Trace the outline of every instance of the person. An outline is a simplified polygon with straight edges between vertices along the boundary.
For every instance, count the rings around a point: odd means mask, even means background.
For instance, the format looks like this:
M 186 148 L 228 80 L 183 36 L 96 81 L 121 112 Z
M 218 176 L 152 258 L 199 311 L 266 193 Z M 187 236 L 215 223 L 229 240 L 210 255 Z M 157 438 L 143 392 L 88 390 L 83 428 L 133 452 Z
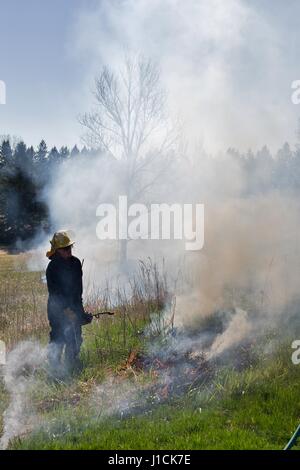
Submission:
M 92 316 L 84 311 L 82 300 L 82 266 L 80 260 L 72 255 L 73 242 L 66 231 L 60 231 L 55 233 L 50 243 L 52 248 L 46 254 L 50 261 L 47 267 L 46 272 L 47 285 L 49 294 L 47 308 L 48 318 L 50 326 L 49 361 L 51 366 L 57 370 L 61 366 L 61 362 L 64 348 L 65 360 L 65 364 L 68 369 L 80 366 L 79 355 L 82 342 L 82 325 L 92 322 Z

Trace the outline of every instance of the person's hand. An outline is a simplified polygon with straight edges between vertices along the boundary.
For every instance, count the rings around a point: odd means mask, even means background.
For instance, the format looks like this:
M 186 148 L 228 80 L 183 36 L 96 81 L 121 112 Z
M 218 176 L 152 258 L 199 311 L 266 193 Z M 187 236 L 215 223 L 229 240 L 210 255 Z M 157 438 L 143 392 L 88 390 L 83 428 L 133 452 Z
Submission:
M 93 319 L 93 315 L 90 313 L 85 312 L 85 317 L 87 324 L 91 323 Z
M 86 325 L 91 323 L 93 319 L 93 315 L 89 313 L 85 312 L 82 312 L 81 319 L 81 323 L 82 325 Z

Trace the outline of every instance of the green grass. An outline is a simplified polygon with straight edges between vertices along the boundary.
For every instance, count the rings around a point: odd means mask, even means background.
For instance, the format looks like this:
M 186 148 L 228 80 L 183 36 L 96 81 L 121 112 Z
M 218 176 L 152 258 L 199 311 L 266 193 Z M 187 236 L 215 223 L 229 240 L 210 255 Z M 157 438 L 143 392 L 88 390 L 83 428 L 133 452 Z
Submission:
M 145 319 L 136 320 L 134 324 L 125 318 L 125 324 L 122 316 L 118 315 L 114 317 L 102 318 L 84 329 L 84 341 L 81 354 L 81 358 L 84 368 L 83 374 L 85 377 L 92 376 L 92 377 L 99 376 L 99 371 L 101 370 L 114 372 L 122 363 L 126 361 L 130 352 L 135 349 L 142 349 L 143 345 L 143 341 L 140 332 L 146 323 Z
M 170 403 L 154 407 L 148 415 L 144 414 L 124 419 L 116 418 L 97 419 L 95 413 L 85 414 L 84 407 L 78 409 L 77 417 L 71 409 L 61 408 L 56 411 L 57 420 L 52 429 L 43 430 L 22 441 L 15 442 L 14 447 L 20 449 L 175 449 L 283 449 L 300 421 L 300 404 L 299 400 L 300 368 L 291 364 L 288 350 L 284 348 L 276 356 L 258 367 L 239 373 L 225 369 L 215 383 L 213 389 L 202 394 L 200 390 L 182 398 L 173 399 Z
M 140 333 L 149 320 L 150 313 L 157 310 L 159 302 L 143 301 L 143 295 L 137 292 L 134 300 L 119 309 L 114 317 L 103 317 L 84 328 L 84 340 L 81 356 L 84 368 L 81 373 L 66 380 L 58 381 L 49 380 L 43 372 L 39 375 L 31 392 L 31 402 L 35 413 L 42 425 L 31 434 L 15 439 L 9 446 L 15 449 L 208 449 L 282 449 L 286 444 L 300 422 L 300 367 L 291 363 L 291 340 L 287 340 L 271 355 L 264 354 L 264 344 L 255 344 L 257 360 L 240 373 L 228 367 L 222 368 L 205 388 L 191 389 L 184 396 L 171 398 L 162 404 L 149 406 L 146 411 L 123 419 L 120 413 L 105 415 L 106 408 L 115 404 L 116 395 L 127 387 L 140 390 L 150 384 L 153 379 L 152 373 L 122 368 L 131 350 L 145 349 L 145 339 Z M 10 345 L 29 337 L 39 337 L 46 343 L 48 331 L 45 309 L 46 301 L 46 288 L 40 281 L 40 273 L 29 273 L 19 265 L 16 270 L 16 260 L 20 263 L 21 259 L 1 254 L 0 260 L 0 295 L 1 305 L 0 314 L 5 325 L 1 332 Z M 0 380 L 0 431 L 1 435 L 3 413 L 10 399 Z M 105 402 L 100 394 L 96 399 L 97 387 L 113 377 L 114 381 Z M 95 309 L 102 308 L 101 299 Z M 38 318 L 38 330 L 33 322 Z M 265 336 L 266 343 L 273 340 Z
M 0 340 L 5 341 L 8 348 L 12 347 L 24 338 L 32 336 L 39 339 L 45 339 L 48 334 L 48 323 L 46 311 L 47 297 L 47 290 L 46 285 L 41 281 L 41 272 L 28 272 L 26 263 L 28 259 L 28 255 L 22 254 L 14 255 L 8 254 L 0 250 Z

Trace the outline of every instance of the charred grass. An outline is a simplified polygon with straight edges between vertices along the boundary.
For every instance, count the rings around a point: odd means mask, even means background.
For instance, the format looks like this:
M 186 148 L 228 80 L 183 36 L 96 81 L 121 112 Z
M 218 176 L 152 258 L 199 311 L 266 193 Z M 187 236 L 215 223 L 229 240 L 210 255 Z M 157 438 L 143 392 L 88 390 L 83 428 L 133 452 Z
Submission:
M 229 369 L 221 371 L 211 385 L 205 389 L 192 392 L 180 397 L 174 397 L 165 403 L 159 404 L 144 412 L 126 417 L 116 415 L 101 419 L 94 414 L 84 416 L 84 408 L 78 409 L 77 415 L 62 409 L 59 421 L 51 430 L 44 429 L 25 440 L 14 443 L 15 448 L 30 449 L 181 449 L 283 449 L 299 422 L 300 415 L 299 394 L 299 370 L 291 364 L 285 348 L 278 350 L 275 356 L 264 363 L 241 373 Z
M 32 433 L 11 441 L 11 448 L 22 449 L 279 449 L 284 447 L 300 420 L 299 390 L 300 380 L 300 368 L 291 363 L 290 340 L 279 346 L 274 354 L 265 356 L 260 348 L 255 348 L 255 360 L 247 360 L 242 371 L 233 365 L 221 366 L 212 373 L 208 370 L 209 380 L 192 381 L 179 393 L 172 393 L 169 388 L 155 387 L 159 376 L 169 372 L 170 365 L 159 362 L 147 363 L 144 353 L 148 342 L 159 339 L 167 324 L 161 314 L 163 305 L 172 310 L 165 278 L 159 274 L 156 265 L 141 264 L 140 278 L 132 281 L 132 296 L 119 289 L 114 294 L 118 305 L 113 305 L 108 286 L 102 292 L 94 292 L 87 300 L 86 310 L 94 312 L 114 308 L 116 314 L 112 317 L 103 317 L 84 328 L 84 343 L 81 356 L 84 370 L 64 380 L 50 380 L 42 374 L 38 383 L 43 385 L 33 391 L 32 402 L 42 424 L 41 428 Z M 1 253 L 0 258 L 1 339 L 6 341 L 9 349 L 22 340 L 36 337 L 46 344 L 48 333 L 46 314 L 46 288 L 41 279 L 41 273 L 26 272 L 26 260 L 23 255 L 9 256 Z M 154 386 L 154 400 L 132 408 L 128 414 L 116 408 L 115 412 L 106 414 L 104 408 L 114 404 L 114 392 L 122 388 L 125 384 L 141 390 Z M 108 396 L 106 404 L 100 406 L 95 395 L 98 386 L 106 382 L 109 377 L 114 377 L 111 384 L 112 396 Z M 9 398 L 0 382 L 0 433 L 2 426 L 2 417 Z M 153 317 L 155 321 L 150 337 L 145 337 L 143 331 Z M 202 364 L 203 357 L 187 363 L 195 372 Z

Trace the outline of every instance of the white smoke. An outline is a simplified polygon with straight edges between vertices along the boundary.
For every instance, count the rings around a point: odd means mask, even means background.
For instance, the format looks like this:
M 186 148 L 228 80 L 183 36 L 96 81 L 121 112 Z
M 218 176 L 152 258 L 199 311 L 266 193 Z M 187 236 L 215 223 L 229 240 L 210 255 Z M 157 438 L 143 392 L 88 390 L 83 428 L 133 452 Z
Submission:
M 10 403 L 3 416 L 3 434 L 0 440 L 0 449 L 6 449 L 11 440 L 31 431 L 38 423 L 38 418 L 32 407 L 32 402 L 30 396 L 33 387 L 36 386 L 36 379 L 35 375 L 44 367 L 46 358 L 46 348 L 42 348 L 38 342 L 25 341 L 18 344 L 7 356 L 7 362 L 4 368 L 4 383 L 9 395 Z
M 286 140 L 293 142 L 298 108 L 290 103 L 291 81 L 297 77 L 296 56 L 291 59 L 291 45 L 286 33 L 274 19 L 270 10 L 265 11 L 257 2 L 248 2 L 244 0 L 229 0 L 225 3 L 220 0 L 188 0 L 184 2 L 177 0 L 134 0 L 118 1 L 102 0 L 93 8 L 79 10 L 73 29 L 71 47 L 74 58 L 87 62 L 86 88 L 90 89 L 93 78 L 104 63 L 119 67 L 125 50 L 140 50 L 146 56 L 156 59 L 161 65 L 164 83 L 168 89 L 170 109 L 174 115 L 179 114 L 186 124 L 185 131 L 188 137 L 202 143 L 208 152 L 216 152 L 233 146 L 245 151 L 250 147 L 256 149 L 267 143 L 275 150 Z M 88 99 L 85 94 L 85 107 L 90 108 Z M 287 67 L 286 56 L 290 57 Z
M 231 320 L 229 325 L 225 331 L 217 336 L 210 348 L 208 358 L 212 358 L 221 354 L 229 348 L 234 345 L 236 345 L 243 341 L 251 331 L 251 324 L 247 318 L 247 312 L 246 312 L 238 308 L 236 313 Z
M 200 202 L 205 204 L 205 242 L 203 250 L 196 252 L 185 252 L 184 245 L 173 241 L 133 241 L 129 243 L 129 258 L 134 261 L 149 256 L 159 260 L 166 258 L 165 266 L 169 279 L 174 281 L 171 288 L 176 284 L 175 326 L 181 328 L 200 328 L 202 320 L 220 310 L 236 311 L 247 311 L 247 317 L 236 313 L 220 345 L 220 337 L 212 349 L 217 355 L 243 340 L 249 334 L 257 331 L 253 324 L 259 320 L 262 331 L 277 325 L 279 319 L 294 312 L 288 312 L 290 305 L 299 303 L 299 277 L 300 255 L 298 237 L 300 226 L 300 209 L 297 195 L 271 191 L 249 197 L 242 196 L 246 176 L 236 162 L 229 157 L 216 164 L 213 159 L 209 162 L 204 158 L 192 166 L 180 164 L 169 198 L 176 197 L 176 202 Z M 113 241 L 99 241 L 96 236 L 96 207 L 101 202 L 110 202 L 118 192 L 118 179 L 108 177 L 102 157 L 96 157 L 88 162 L 83 157 L 74 162 L 68 162 L 49 188 L 48 199 L 53 219 L 57 228 L 66 227 L 73 229 L 76 235 L 74 254 L 85 260 L 84 267 L 85 298 L 94 290 L 100 294 L 108 275 L 120 282 L 118 267 L 118 243 Z M 167 181 L 163 189 L 168 186 Z
M 272 284 L 273 293 L 264 296 L 264 308 L 282 310 L 289 293 L 294 294 L 297 269 L 295 260 L 291 270 L 287 270 L 287 257 L 293 259 L 297 241 L 293 236 L 298 228 L 297 202 L 294 197 L 283 197 L 280 193 L 244 200 L 241 195 L 245 185 L 245 174 L 232 158 L 223 159 L 222 166 L 218 162 L 224 157 L 208 158 L 202 147 L 212 151 L 224 150 L 230 145 L 241 149 L 256 148 L 266 143 L 270 146 L 278 146 L 289 137 L 294 125 L 290 106 L 282 102 L 289 95 L 279 95 L 277 88 L 285 82 L 287 72 L 282 64 L 283 56 L 281 31 L 257 5 L 241 0 L 230 0 L 225 4 L 220 0 L 189 0 L 183 3 L 176 0 L 156 0 L 150 3 L 145 0 L 107 1 L 96 2 L 95 8 L 82 9 L 78 12 L 72 35 L 72 52 L 77 58 L 88 57 L 86 90 L 90 90 L 95 76 L 105 63 L 118 71 L 123 64 L 125 52 L 138 51 L 158 62 L 162 72 L 162 82 L 168 91 L 169 111 L 174 119 L 179 114 L 183 118 L 186 138 L 188 142 L 187 159 L 176 163 L 172 173 L 151 196 L 157 200 L 170 203 L 185 203 L 196 202 L 205 204 L 205 248 L 198 254 L 189 254 L 184 251 L 182 244 L 173 242 L 149 243 L 145 241 L 129 243 L 129 258 L 137 259 L 148 255 L 157 259 L 164 256 L 169 264 L 168 272 L 176 275 L 181 268 L 177 259 L 184 259 L 185 271 L 197 275 L 196 288 L 187 286 L 187 291 L 178 296 L 178 318 L 205 314 L 223 306 L 225 285 L 234 284 L 244 288 L 256 283 L 256 287 L 263 289 L 267 278 L 267 288 Z M 55 174 L 46 196 L 55 230 L 68 227 L 76 233 L 75 255 L 85 259 L 84 272 L 85 289 L 94 284 L 98 285 L 109 270 L 111 276 L 118 275 L 117 259 L 118 243 L 113 241 L 102 243 L 96 238 L 96 208 L 102 202 L 113 202 L 120 193 L 120 166 L 110 164 L 102 157 L 83 157 L 66 164 L 60 173 Z M 293 282 L 285 287 L 287 294 L 284 300 L 280 283 L 287 275 Z M 83 112 L 91 110 L 92 104 L 84 93 Z M 267 273 L 269 264 L 275 256 L 270 278 Z M 44 253 L 48 247 L 48 239 L 43 246 L 42 255 L 45 263 Z M 246 308 L 235 303 L 233 307 Z
M 238 0 L 188 0 L 184 2 L 177 0 L 136 0 L 114 1 L 102 0 L 95 9 L 80 12 L 74 30 L 73 52 L 80 60 L 83 55 L 90 58 L 86 79 L 86 90 L 90 90 L 93 78 L 105 63 L 118 70 L 124 59 L 124 51 L 138 51 L 160 63 L 163 83 L 168 90 L 168 109 L 172 118 L 181 116 L 188 148 L 186 158 L 177 161 L 170 180 L 165 180 L 153 197 L 164 202 L 205 203 L 205 247 L 200 253 L 186 253 L 181 243 L 161 242 L 131 242 L 128 256 L 134 260 L 147 256 L 166 258 L 168 274 L 175 277 L 182 270 L 182 283 L 177 285 L 176 298 L 175 327 L 180 330 L 191 326 L 196 330 L 203 320 L 222 310 L 233 312 L 223 331 L 212 340 L 209 333 L 175 338 L 166 354 L 207 351 L 208 358 L 213 359 L 257 333 L 256 321 L 263 330 L 274 325 L 293 301 L 299 302 L 299 277 L 300 255 L 299 247 L 300 211 L 298 196 L 275 191 L 244 198 L 245 174 L 234 159 L 220 155 L 208 158 L 205 150 L 216 153 L 231 146 L 244 150 L 250 147 L 256 149 L 267 143 L 273 149 L 294 138 L 295 112 L 289 101 L 291 69 L 285 70 L 281 35 L 267 17 L 261 14 L 255 3 Z M 112 202 L 120 193 L 119 168 L 110 164 L 103 156 L 83 157 L 65 163 L 53 178 L 45 193 L 55 229 L 69 228 L 76 232 L 74 254 L 85 261 L 84 268 L 85 295 L 93 285 L 99 286 L 107 274 L 117 277 L 118 242 L 100 242 L 96 236 L 96 208 L 102 202 Z M 34 373 L 43 367 L 46 352 L 37 344 L 22 343 L 9 354 L 4 380 L 10 395 L 10 404 L 4 415 L 4 433 L 0 441 L 2 449 L 8 447 L 10 440 L 37 425 L 38 419 L 32 408 L 29 392 L 35 383 Z M 125 411 L 143 402 L 139 385 L 133 386 L 126 381 L 120 386 L 109 380 L 93 390 L 93 404 L 100 418 Z M 50 247 L 48 238 L 40 244 L 42 261 L 37 256 L 30 267 L 37 269 L 46 264 L 45 252 Z M 87 91 L 83 90 L 82 112 L 89 111 L 92 103 Z M 160 377 L 161 383 L 171 383 L 174 377 L 167 374 Z

